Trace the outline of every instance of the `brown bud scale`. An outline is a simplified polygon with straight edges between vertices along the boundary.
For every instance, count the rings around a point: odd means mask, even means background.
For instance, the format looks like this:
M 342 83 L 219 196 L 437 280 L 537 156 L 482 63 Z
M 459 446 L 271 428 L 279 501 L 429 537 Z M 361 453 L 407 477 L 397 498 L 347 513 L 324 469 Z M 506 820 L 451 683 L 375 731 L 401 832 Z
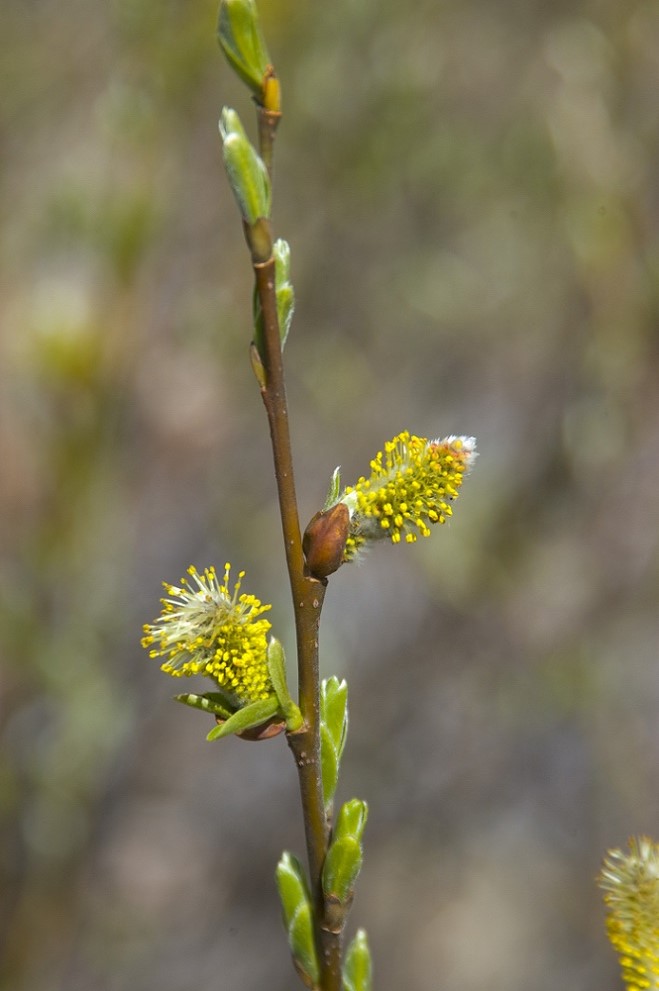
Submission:
M 345 548 L 349 530 L 349 509 L 344 503 L 337 503 L 329 509 L 316 513 L 306 528 L 303 539 L 303 547 L 308 573 L 314 578 L 323 579 L 336 571 L 343 564 Z

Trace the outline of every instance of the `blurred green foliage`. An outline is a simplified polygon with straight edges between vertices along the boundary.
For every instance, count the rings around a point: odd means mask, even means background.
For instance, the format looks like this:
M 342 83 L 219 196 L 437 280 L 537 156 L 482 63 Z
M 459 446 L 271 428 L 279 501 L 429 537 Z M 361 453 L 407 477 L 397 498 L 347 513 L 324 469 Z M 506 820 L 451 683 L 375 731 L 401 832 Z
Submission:
M 386 547 L 332 579 L 325 614 L 325 672 L 349 677 L 352 732 L 344 760 L 346 798 L 358 787 L 371 811 L 357 915 L 368 926 L 378 988 L 466 990 L 614 986 L 594 877 L 602 852 L 636 832 L 658 835 L 658 511 L 659 9 L 653 0 L 541 3 L 341 1 L 319 6 L 272 0 L 261 4 L 268 46 L 283 83 L 284 116 L 275 153 L 274 225 L 289 242 L 297 305 L 286 357 L 302 514 L 319 510 L 335 464 L 351 482 L 388 437 L 407 427 L 423 435 L 476 434 L 482 454 L 451 527 L 406 551 Z M 140 626 L 157 612 L 160 580 L 176 580 L 189 563 L 244 566 L 256 595 L 275 604 L 276 633 L 289 648 L 290 623 L 265 423 L 247 358 L 251 291 L 248 258 L 222 169 L 217 120 L 222 104 L 235 106 L 247 122 L 249 102 L 216 51 L 214 2 L 2 0 L 0 115 L 0 517 L 3 521 L 0 572 L 0 986 L 8 991 L 175 991 L 186 986 L 290 988 L 288 951 L 281 936 L 271 868 L 299 822 L 293 773 L 279 744 L 204 743 L 199 717 L 169 703 L 164 682 L 139 649 Z

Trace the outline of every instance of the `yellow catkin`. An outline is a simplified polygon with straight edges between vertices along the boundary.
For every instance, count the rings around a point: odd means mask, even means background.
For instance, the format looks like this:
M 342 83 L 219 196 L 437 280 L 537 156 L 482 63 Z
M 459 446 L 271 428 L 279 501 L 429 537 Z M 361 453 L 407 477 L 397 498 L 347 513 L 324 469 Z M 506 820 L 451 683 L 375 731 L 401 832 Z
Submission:
M 659 991 L 659 846 L 646 837 L 630 838 L 628 854 L 619 849 L 609 851 L 602 867 L 598 880 L 610 913 L 607 919 L 607 929 L 610 940 L 618 955 L 623 980 L 628 991 Z
M 149 650 L 149 656 L 165 658 L 160 669 L 175 677 L 202 675 L 212 678 L 220 687 L 230 690 L 240 701 L 249 702 L 271 697 L 273 692 L 266 661 L 268 632 L 272 625 L 261 615 L 272 608 L 254 596 L 240 591 L 244 572 L 240 572 L 232 592 L 229 588 L 230 565 L 226 564 L 222 583 L 213 567 L 206 568 L 201 574 L 192 565 L 178 586 L 163 583 L 169 597 L 161 600 L 161 613 L 153 623 L 145 625 L 142 646 Z
M 370 463 L 371 473 L 369 477 L 361 477 L 355 485 L 346 487 L 340 499 L 350 510 L 350 526 L 344 556 L 345 561 L 354 560 L 369 543 L 386 537 L 394 544 L 415 542 L 419 536 L 428 537 L 432 524 L 443 524 L 452 514 L 451 503 L 457 498 L 460 487 L 476 456 L 474 438 L 452 436 L 439 440 L 427 440 L 404 431 L 387 443 Z

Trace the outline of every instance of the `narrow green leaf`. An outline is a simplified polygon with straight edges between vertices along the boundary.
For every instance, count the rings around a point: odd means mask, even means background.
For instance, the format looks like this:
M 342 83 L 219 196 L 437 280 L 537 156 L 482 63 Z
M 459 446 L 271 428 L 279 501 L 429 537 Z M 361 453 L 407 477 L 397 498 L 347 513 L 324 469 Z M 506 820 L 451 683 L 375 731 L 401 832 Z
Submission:
M 275 277 L 278 320 L 282 352 L 286 341 L 292 321 L 295 307 L 295 295 L 293 286 L 290 281 L 290 248 L 287 242 L 281 238 L 276 240 L 273 246 L 273 255 L 275 259 Z
M 253 702 L 240 709 L 224 722 L 211 730 L 205 739 L 209 741 L 221 738 L 231 734 L 242 732 L 265 723 L 279 711 L 279 705 L 276 696 L 271 696 L 270 698 Z
M 310 903 L 302 903 L 298 908 L 290 920 L 288 927 L 288 934 L 289 946 L 297 968 L 306 979 L 308 986 L 317 987 L 319 975 L 313 937 L 312 909 Z
M 358 799 L 351 799 L 343 804 L 339 813 L 334 829 L 334 835 L 339 837 L 350 836 L 361 842 L 368 815 L 368 806 L 365 801 Z
M 270 61 L 261 30 L 256 4 L 251 0 L 222 0 L 220 5 L 217 30 L 219 43 L 228 61 L 236 73 L 258 98 L 261 98 L 264 80 Z
M 271 681 L 277 697 L 281 711 L 285 719 L 288 731 L 294 731 L 300 728 L 303 721 L 300 710 L 290 697 L 286 680 L 286 668 L 284 651 L 281 644 L 276 638 L 272 637 L 268 645 L 267 654 L 267 663 Z
M 272 684 L 280 704 L 283 709 L 290 699 L 286 681 L 285 656 L 281 642 L 274 637 L 271 637 L 267 649 L 267 666 Z
M 348 723 L 348 685 L 344 678 L 341 682 L 335 675 L 321 683 L 321 716 L 324 720 L 331 734 L 339 759 L 342 755 L 347 735 Z
M 297 967 L 307 979 L 310 986 L 318 985 L 319 971 L 315 948 L 313 932 L 311 900 L 305 874 L 298 860 L 288 852 L 284 852 L 276 869 L 276 879 L 282 906 L 284 922 L 291 952 Z
M 368 814 L 367 804 L 360 799 L 353 799 L 343 805 L 337 818 L 332 839 L 323 868 L 323 889 L 326 896 L 340 905 L 348 907 L 352 899 L 354 886 L 362 865 L 362 837 Z M 337 914 L 340 922 L 340 913 Z
M 332 803 L 338 782 L 339 764 L 337 752 L 330 731 L 325 723 L 321 721 L 320 730 L 321 760 L 321 767 L 323 791 L 323 799 L 326 809 Z
M 285 920 L 290 919 L 297 910 L 301 901 L 310 900 L 308 887 L 304 871 L 298 859 L 288 851 L 284 851 L 276 868 L 276 879 Z
M 321 747 L 321 763 L 324 801 L 326 808 L 330 807 L 336 790 L 341 757 L 345 744 L 348 722 L 347 696 L 348 690 L 346 681 L 333 676 L 321 683 L 320 703 L 321 723 L 320 729 Z
M 343 991 L 372 991 L 372 970 L 371 957 L 365 930 L 358 930 L 347 951 L 343 971 Z
M 341 905 L 348 905 L 352 898 L 354 886 L 362 866 L 363 855 L 360 843 L 351 837 L 346 837 L 332 842 L 323 865 L 323 889 L 326 897 L 331 898 Z
M 234 708 L 228 708 L 224 697 L 214 693 L 209 693 L 202 695 L 198 695 L 190 693 L 184 693 L 174 697 L 175 700 L 188 706 L 219 716 L 223 719 L 228 719 L 232 714 Z
M 293 287 L 290 283 L 277 289 L 276 293 L 277 309 L 282 351 L 286 342 L 292 322 L 295 308 L 295 295 Z

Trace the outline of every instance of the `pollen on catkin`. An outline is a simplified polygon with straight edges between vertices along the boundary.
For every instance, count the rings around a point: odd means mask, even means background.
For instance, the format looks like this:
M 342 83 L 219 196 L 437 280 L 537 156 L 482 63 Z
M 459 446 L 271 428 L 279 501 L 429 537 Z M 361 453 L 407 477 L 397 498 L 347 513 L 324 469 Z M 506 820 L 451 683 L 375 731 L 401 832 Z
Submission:
M 274 692 L 266 663 L 267 634 L 272 625 L 261 615 L 272 607 L 254 596 L 240 591 L 244 572 L 240 572 L 232 592 L 229 588 L 230 565 L 226 564 L 222 583 L 213 566 L 200 573 L 192 565 L 179 585 L 163 584 L 169 597 L 161 599 L 162 611 L 153 623 L 145 625 L 142 646 L 149 650 L 149 656 L 166 658 L 160 669 L 174 677 L 199 675 L 210 677 L 221 687 L 231 692 L 243 703 L 269 698 Z
M 618 849 L 609 851 L 598 878 L 599 886 L 604 890 L 604 899 L 610 912 L 607 918 L 607 929 L 610 941 L 618 954 L 623 980 L 628 991 L 659 991 L 659 846 L 646 837 L 630 838 L 628 854 Z
M 345 562 L 354 560 L 370 542 L 388 538 L 394 545 L 401 542 L 414 543 L 419 536 L 429 537 L 431 524 L 444 523 L 452 514 L 452 503 L 457 497 L 464 477 L 471 467 L 477 455 L 475 438 L 454 436 L 433 440 L 416 436 L 404 431 L 387 443 L 371 462 L 369 477 L 361 477 L 355 485 L 346 487 L 339 500 L 347 505 L 350 513 L 350 524 L 344 555 Z

